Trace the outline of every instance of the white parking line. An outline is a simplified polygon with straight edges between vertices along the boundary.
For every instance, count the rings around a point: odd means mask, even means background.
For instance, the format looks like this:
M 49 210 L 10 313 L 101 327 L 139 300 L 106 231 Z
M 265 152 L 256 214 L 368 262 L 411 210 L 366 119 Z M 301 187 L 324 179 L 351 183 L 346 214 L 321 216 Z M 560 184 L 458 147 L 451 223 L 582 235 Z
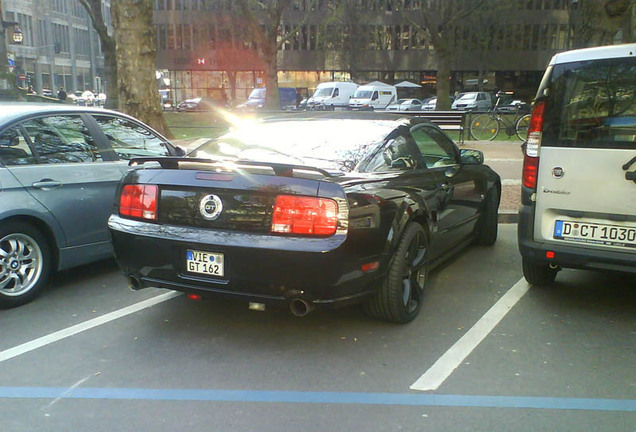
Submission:
M 469 330 L 418 379 L 415 383 L 410 386 L 410 389 L 424 391 L 437 389 L 481 342 L 507 314 L 512 308 L 525 294 L 529 288 L 529 284 L 522 278 L 484 314 L 470 330 Z
M 179 292 L 171 291 L 134 304 L 75 325 L 55 332 L 0 352 L 0 362 L 10 359 L 77 334 L 147 308 L 166 301 L 182 294 Z

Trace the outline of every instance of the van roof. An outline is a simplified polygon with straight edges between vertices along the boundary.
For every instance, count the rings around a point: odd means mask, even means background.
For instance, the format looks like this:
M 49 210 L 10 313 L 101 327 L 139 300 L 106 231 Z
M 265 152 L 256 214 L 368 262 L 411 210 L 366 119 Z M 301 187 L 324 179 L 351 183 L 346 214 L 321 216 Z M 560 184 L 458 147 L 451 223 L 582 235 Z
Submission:
M 636 57 L 636 44 L 632 43 L 633 44 L 626 44 L 588 48 L 568 51 L 554 55 L 550 61 L 550 65 L 581 61 L 627 57 Z

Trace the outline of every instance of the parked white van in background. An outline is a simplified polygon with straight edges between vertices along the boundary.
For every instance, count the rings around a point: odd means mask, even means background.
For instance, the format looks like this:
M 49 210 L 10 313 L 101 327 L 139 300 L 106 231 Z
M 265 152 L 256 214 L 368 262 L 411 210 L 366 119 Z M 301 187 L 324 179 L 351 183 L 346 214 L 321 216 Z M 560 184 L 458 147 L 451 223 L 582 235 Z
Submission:
M 348 108 L 350 100 L 358 88 L 358 85 L 352 82 L 326 82 L 318 85 L 313 95 L 307 100 L 307 109 L 318 109 L 333 110 L 337 107 Z
M 383 110 L 389 105 L 397 100 L 397 91 L 396 87 L 376 81 L 359 87 L 348 104 L 351 109 L 364 110 Z

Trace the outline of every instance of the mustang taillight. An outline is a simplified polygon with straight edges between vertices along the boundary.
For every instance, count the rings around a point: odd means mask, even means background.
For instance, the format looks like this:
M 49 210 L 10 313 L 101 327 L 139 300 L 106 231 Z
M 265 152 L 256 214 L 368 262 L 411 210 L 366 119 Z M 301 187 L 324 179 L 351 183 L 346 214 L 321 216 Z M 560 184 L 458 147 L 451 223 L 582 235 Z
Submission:
M 539 101 L 534 106 L 530 122 L 525 150 L 523 168 L 522 180 L 525 187 L 536 190 L 539 161 L 539 152 L 541 144 L 545 108 L 545 101 Z
M 338 205 L 334 200 L 323 198 L 286 195 L 278 195 L 274 205 L 271 228 L 271 232 L 275 233 L 279 233 L 322 236 L 328 235 L 332 235 L 336 232 L 337 226 Z
M 121 191 L 119 203 L 119 212 L 120 216 L 149 220 L 157 220 L 157 210 L 158 188 L 156 185 L 131 184 L 124 185 Z

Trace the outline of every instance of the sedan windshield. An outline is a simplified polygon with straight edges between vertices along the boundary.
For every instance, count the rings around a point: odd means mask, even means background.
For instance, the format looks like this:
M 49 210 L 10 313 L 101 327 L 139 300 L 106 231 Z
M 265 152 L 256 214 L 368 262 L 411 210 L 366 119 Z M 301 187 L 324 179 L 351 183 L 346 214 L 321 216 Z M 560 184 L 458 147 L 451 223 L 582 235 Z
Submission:
M 332 170 L 351 171 L 368 151 L 383 140 L 396 126 L 395 121 L 373 121 L 333 119 L 329 120 L 276 122 L 252 125 L 234 130 L 219 138 L 204 144 L 193 151 L 190 156 L 200 158 L 224 158 L 304 165 Z

